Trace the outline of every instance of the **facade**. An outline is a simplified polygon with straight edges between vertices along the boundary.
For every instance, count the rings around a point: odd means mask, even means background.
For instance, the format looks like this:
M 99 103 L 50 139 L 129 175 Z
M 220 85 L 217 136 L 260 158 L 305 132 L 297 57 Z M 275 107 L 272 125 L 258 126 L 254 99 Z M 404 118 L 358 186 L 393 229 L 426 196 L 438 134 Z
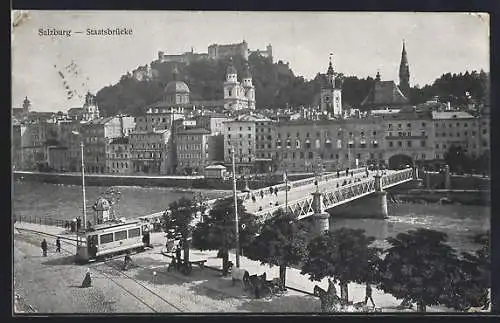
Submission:
M 131 162 L 131 146 L 128 137 L 121 137 L 110 140 L 107 145 L 106 150 L 106 170 L 108 173 L 123 174 L 128 174 L 132 173 L 133 168 Z
M 210 165 L 205 168 L 205 173 L 204 171 L 205 177 L 205 178 L 210 179 L 221 179 L 225 178 L 226 174 L 226 167 L 225 167 L 221 165 Z
M 72 108 L 67 111 L 68 117 L 73 120 L 78 121 L 90 121 L 94 120 L 99 119 L 100 116 L 98 107 L 96 101 L 96 97 L 89 92 L 86 94 L 85 101 L 83 107 Z
M 57 146 L 48 146 L 48 166 L 52 169 L 56 171 L 63 172 L 69 170 L 69 150 L 67 147 Z
M 189 65 L 190 63 L 201 60 L 208 59 L 209 55 L 206 53 L 194 53 L 194 51 L 192 48 L 191 52 L 186 52 L 182 54 L 167 54 L 163 51 L 159 51 L 158 54 L 158 61 L 162 63 L 171 62 L 173 62 L 185 64 Z
M 296 172 L 312 172 L 331 171 L 356 167 L 356 162 L 359 166 L 384 160 L 384 153 L 383 140 L 384 136 L 383 125 L 378 118 L 369 119 L 355 119 L 315 121 L 303 120 L 277 123 L 276 132 L 276 150 L 275 157 L 278 164 L 278 169 Z
M 320 104 L 321 112 L 329 116 L 329 117 L 341 118 L 343 113 L 342 108 L 342 100 L 341 81 L 336 79 L 332 65 L 331 56 L 327 72 L 324 76 L 324 81 L 321 88 L 320 99 Z
M 225 127 L 224 136 L 224 162 L 227 167 L 232 167 L 232 149 L 234 149 L 235 165 L 237 173 L 250 173 L 253 169 L 256 156 L 255 125 L 255 118 L 248 116 L 243 116 L 234 120 L 224 122 Z
M 255 140 L 256 144 L 255 148 L 256 154 L 255 163 L 256 169 L 259 173 L 263 173 L 267 172 L 272 171 L 276 168 L 275 162 L 276 151 L 274 143 L 276 125 L 275 127 L 276 122 L 270 119 L 262 118 L 255 120 Z
M 202 128 L 193 128 L 180 131 L 176 133 L 176 151 L 177 163 L 176 172 L 179 174 L 191 175 L 192 174 L 202 174 L 210 162 L 209 149 L 209 143 L 210 131 Z
M 137 131 L 131 134 L 130 135 L 131 163 L 133 173 L 162 175 L 171 174 L 173 173 L 174 161 L 172 157 L 172 153 L 171 130 L 167 129 L 162 130 L 144 131 Z
M 224 130 L 224 122 L 229 120 L 230 119 L 222 115 L 201 115 L 196 117 L 195 118 L 197 127 L 203 128 L 209 131 L 213 135 L 219 135 L 223 134 Z
M 252 83 L 252 78 L 248 64 L 246 67 L 241 83 L 238 82 L 237 71 L 232 64 L 227 68 L 226 80 L 224 83 L 224 108 L 228 110 L 255 109 L 255 89 Z
M 435 136 L 431 113 L 426 111 L 420 112 L 413 109 L 407 109 L 395 114 L 384 116 L 386 153 L 385 158 L 387 164 L 391 167 L 399 167 L 403 164 L 424 164 L 435 159 L 435 153 L 433 145 Z

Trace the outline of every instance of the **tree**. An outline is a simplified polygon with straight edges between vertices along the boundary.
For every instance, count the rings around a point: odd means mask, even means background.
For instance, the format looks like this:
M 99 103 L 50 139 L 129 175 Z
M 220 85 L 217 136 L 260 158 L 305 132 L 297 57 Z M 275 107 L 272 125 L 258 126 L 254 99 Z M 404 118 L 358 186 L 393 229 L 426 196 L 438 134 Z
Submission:
M 223 275 L 228 275 L 229 250 L 236 247 L 236 239 L 234 202 L 232 198 L 226 198 L 224 199 L 218 199 L 213 206 L 208 215 L 204 216 L 204 221 L 197 224 L 193 232 L 193 247 L 202 250 L 218 250 L 222 256 L 223 264 Z M 241 199 L 238 199 L 239 235 L 240 251 L 244 251 L 257 232 L 258 226 L 255 216 L 247 212 Z
M 163 226 L 165 231 L 172 229 L 181 235 L 181 244 L 184 251 L 184 261 L 187 265 L 189 261 L 189 251 L 190 245 L 189 243 L 192 233 L 194 227 L 192 223 L 195 215 L 199 208 L 194 200 L 182 198 L 181 199 L 170 204 L 168 211 L 165 211 L 163 215 Z
M 246 256 L 251 259 L 261 261 L 262 264 L 266 264 L 275 265 L 280 267 L 279 274 L 281 288 L 285 288 L 286 268 L 290 266 L 299 264 L 305 255 L 307 248 L 307 229 L 303 223 L 299 221 L 297 217 L 291 214 L 287 214 L 280 208 L 275 212 L 273 216 L 265 221 L 261 229 L 260 234 L 255 237 L 247 249 Z
M 419 311 L 425 312 L 428 305 L 437 305 L 448 292 L 449 286 L 458 278 L 457 269 L 459 262 L 454 250 L 446 244 L 447 237 L 445 233 L 427 229 L 418 229 L 399 234 L 395 237 L 390 237 L 386 239 L 391 246 L 386 252 L 378 267 L 378 278 L 381 289 L 399 299 L 405 299 L 417 303 Z
M 330 277 L 341 284 L 341 297 L 344 302 L 348 303 L 348 283 L 353 282 L 365 283 L 370 275 L 368 271 L 377 258 L 380 249 L 370 246 L 375 241 L 375 237 L 367 237 L 362 229 L 354 229 L 342 228 L 337 230 L 327 232 L 312 239 L 308 245 L 307 250 L 307 254 L 302 267 L 302 274 L 309 274 L 311 280 L 319 281 L 326 277 Z
M 489 231 L 472 237 L 472 241 L 481 247 L 473 253 L 463 252 L 459 263 L 454 272 L 454 276 L 449 285 L 446 293 L 440 299 L 441 303 L 460 311 L 464 311 L 472 307 L 480 307 L 487 309 L 490 301 L 488 296 L 491 285 L 490 280 L 490 252 L 489 241 L 490 234 Z

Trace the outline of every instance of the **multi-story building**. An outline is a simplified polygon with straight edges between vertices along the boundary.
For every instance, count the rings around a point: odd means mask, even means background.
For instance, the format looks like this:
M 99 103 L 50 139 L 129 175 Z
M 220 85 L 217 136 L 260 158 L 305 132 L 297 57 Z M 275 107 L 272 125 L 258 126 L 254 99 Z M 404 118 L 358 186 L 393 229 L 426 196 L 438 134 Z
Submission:
M 96 102 L 96 97 L 90 93 L 86 93 L 85 102 L 83 106 L 84 107 L 70 108 L 67 113 L 69 118 L 74 120 L 81 121 L 89 121 L 94 120 L 99 118 L 99 109 Z
M 170 174 L 174 172 L 175 161 L 173 159 L 174 152 L 172 150 L 171 129 L 164 129 L 163 130 L 137 131 L 131 134 L 130 133 L 131 164 L 133 172 L 137 173 L 152 174 Z
M 274 162 L 273 162 L 276 155 L 276 151 L 274 143 L 275 131 L 275 121 L 265 118 L 255 119 L 255 140 L 256 144 L 255 149 L 256 152 L 255 165 L 256 172 L 263 173 L 275 170 L 276 166 Z
M 417 111 L 414 109 L 402 109 L 399 113 L 391 114 L 384 116 L 386 153 L 385 158 L 390 167 L 399 167 L 405 164 L 422 164 L 427 163 L 435 158 L 434 145 L 434 129 L 432 121 L 432 115 L 427 111 Z
M 209 143 L 210 131 L 202 128 L 193 128 L 176 132 L 176 151 L 177 163 L 176 172 L 179 174 L 184 174 L 188 175 L 193 174 L 203 174 L 205 167 L 209 165 L 211 159 L 209 155 Z
M 482 143 L 481 141 L 482 137 L 480 128 L 481 124 L 481 120 L 465 112 L 459 111 L 444 111 L 442 112 L 432 112 L 432 117 L 434 124 L 435 138 L 434 142 L 435 154 L 434 158 L 438 161 L 444 161 L 447 151 L 453 146 L 462 148 L 468 154 L 473 157 L 478 157 L 481 153 Z
M 109 141 L 106 147 L 106 170 L 108 173 L 127 174 L 132 173 L 133 169 L 131 161 L 131 147 L 129 137 L 118 137 L 120 138 L 115 138 Z
M 133 117 L 108 117 L 87 122 L 81 126 L 81 134 L 84 139 L 84 157 L 86 170 L 91 173 L 103 173 L 107 171 L 107 150 L 106 148 L 110 140 L 124 136 L 124 130 L 123 125 L 126 123 L 133 123 Z M 129 122 L 123 122 L 124 118 Z
M 225 129 L 224 134 L 224 161 L 227 167 L 231 167 L 232 163 L 232 151 L 234 148 L 235 165 L 237 173 L 248 173 L 252 172 L 256 156 L 255 125 L 256 118 L 249 116 L 241 116 L 234 120 L 224 122 Z
M 195 117 L 197 127 L 203 128 L 207 130 L 209 130 L 212 135 L 219 135 L 223 134 L 224 130 L 224 122 L 230 120 L 230 119 L 223 115 L 214 114 L 211 114 L 207 115 L 202 115 Z
M 365 119 L 325 120 L 318 121 L 302 120 L 277 123 L 276 131 L 276 152 L 275 156 L 278 169 L 297 172 L 308 171 L 331 171 L 364 165 L 384 159 L 384 149 L 383 145 L 384 131 L 383 126 L 377 118 Z

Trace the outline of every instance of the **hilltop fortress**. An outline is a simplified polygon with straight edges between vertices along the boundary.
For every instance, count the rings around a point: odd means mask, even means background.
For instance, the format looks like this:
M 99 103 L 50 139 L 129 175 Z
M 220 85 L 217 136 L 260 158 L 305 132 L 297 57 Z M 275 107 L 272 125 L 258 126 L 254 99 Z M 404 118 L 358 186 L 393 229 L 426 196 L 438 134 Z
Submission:
M 248 44 L 244 39 L 243 42 L 234 44 L 223 44 L 225 45 L 213 44 L 208 47 L 208 53 L 195 53 L 193 49 L 189 52 L 186 52 L 182 54 L 167 54 L 163 51 L 158 51 L 158 62 L 171 62 L 184 63 L 188 64 L 194 61 L 205 59 L 221 59 L 239 55 L 247 61 L 250 54 L 255 53 L 270 59 L 272 61 L 273 58 L 272 53 L 272 45 L 268 45 L 265 50 L 257 50 L 253 51 L 248 48 Z

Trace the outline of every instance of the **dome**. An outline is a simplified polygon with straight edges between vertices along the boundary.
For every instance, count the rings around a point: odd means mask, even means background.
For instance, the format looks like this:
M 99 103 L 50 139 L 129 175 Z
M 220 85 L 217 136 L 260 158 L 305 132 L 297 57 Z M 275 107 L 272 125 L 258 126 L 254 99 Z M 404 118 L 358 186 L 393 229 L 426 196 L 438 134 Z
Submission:
M 107 200 L 103 198 L 99 198 L 99 200 L 95 203 L 94 208 L 97 211 L 106 211 L 110 209 L 110 205 L 108 201 L 109 200 Z
M 165 92 L 168 94 L 185 93 L 191 93 L 187 84 L 181 81 L 170 81 L 165 88 Z

